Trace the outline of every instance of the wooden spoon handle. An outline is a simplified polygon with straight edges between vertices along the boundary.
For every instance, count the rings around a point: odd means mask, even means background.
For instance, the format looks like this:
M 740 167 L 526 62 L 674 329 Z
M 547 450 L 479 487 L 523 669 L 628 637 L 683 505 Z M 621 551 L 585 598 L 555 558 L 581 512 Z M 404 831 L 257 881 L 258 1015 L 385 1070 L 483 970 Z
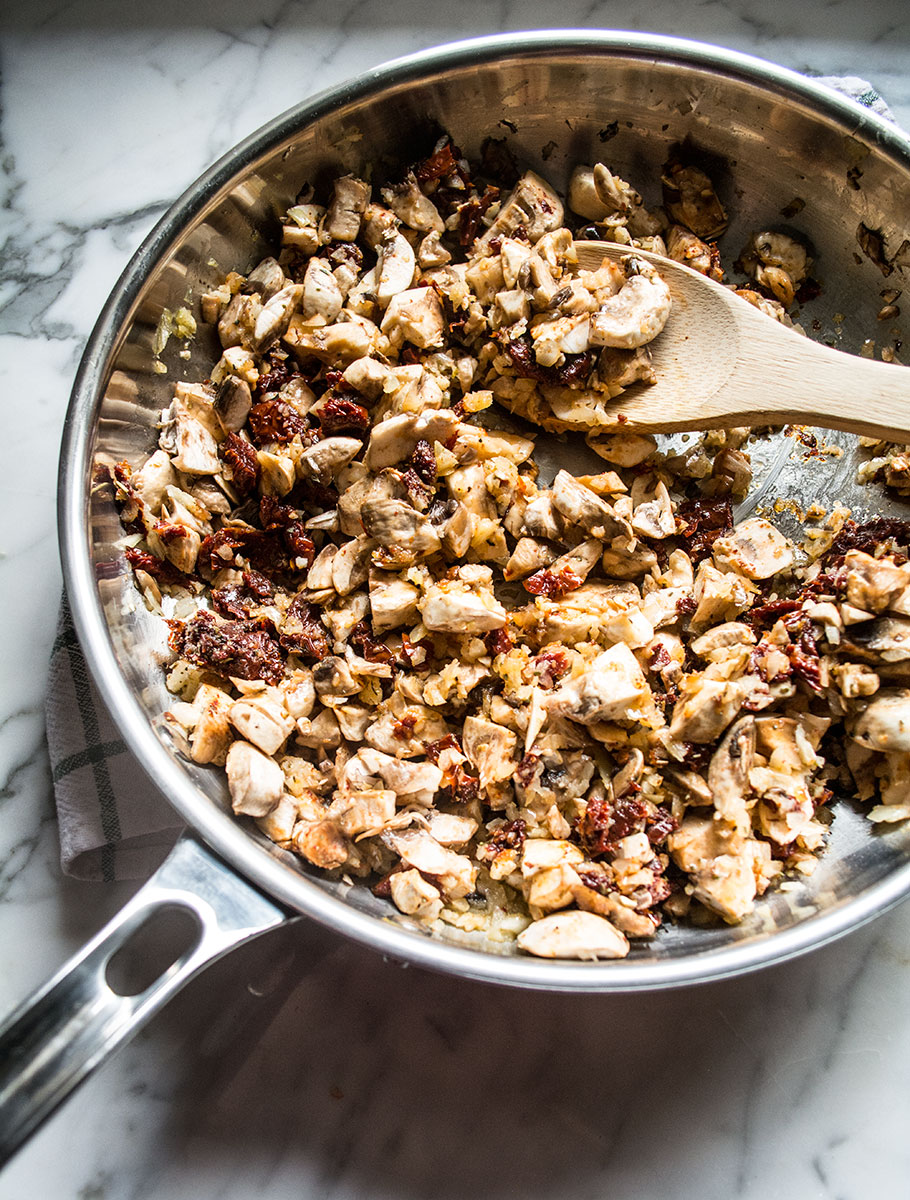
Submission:
M 774 330 L 780 336 L 767 338 L 767 325 L 759 331 L 766 335 L 760 339 L 748 336 L 757 328 L 750 312 L 747 316 L 749 329 L 741 328 L 737 368 L 715 395 L 706 400 L 707 414 L 720 424 L 792 423 L 813 424 L 898 442 L 910 442 L 910 371 L 898 365 L 866 359 L 815 343 L 781 326 Z M 769 319 L 755 314 L 764 324 Z

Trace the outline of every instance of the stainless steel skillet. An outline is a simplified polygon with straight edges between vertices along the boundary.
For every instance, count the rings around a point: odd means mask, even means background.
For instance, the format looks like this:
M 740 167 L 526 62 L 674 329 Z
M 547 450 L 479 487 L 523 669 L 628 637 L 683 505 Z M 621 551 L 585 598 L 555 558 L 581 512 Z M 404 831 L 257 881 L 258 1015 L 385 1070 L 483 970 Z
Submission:
M 263 255 L 283 210 L 305 182 L 364 167 L 381 153 L 407 161 L 426 146 L 428 125 L 444 126 L 471 157 L 487 137 L 504 138 L 517 158 L 563 187 L 574 162 L 604 159 L 635 182 L 656 181 L 671 144 L 686 141 L 712 170 L 735 221 L 724 242 L 730 260 L 754 228 L 793 227 L 811 238 L 823 294 L 804 313 L 810 332 L 857 351 L 866 337 L 905 342 L 907 329 L 876 322 L 883 288 L 903 286 L 900 248 L 910 237 L 910 141 L 888 123 L 811 81 L 741 55 L 674 40 L 630 33 L 547 32 L 470 41 L 401 60 L 300 105 L 248 139 L 208 171 L 169 211 L 131 261 L 99 318 L 75 382 L 61 453 L 60 528 L 65 578 L 79 635 L 95 679 L 129 746 L 191 829 L 162 868 L 118 917 L 0 1032 L 0 1155 L 8 1155 L 78 1082 L 206 964 L 238 943 L 300 912 L 399 960 L 490 982 L 573 991 L 645 990 L 713 980 L 776 962 L 819 946 L 883 912 L 910 892 L 910 831 L 873 834 L 858 809 L 839 804 L 828 852 L 812 879 L 790 891 L 773 893 L 742 926 L 719 929 L 670 928 L 622 962 L 579 964 L 533 960 L 496 945 L 428 936 L 361 887 L 324 880 L 232 817 L 219 774 L 180 759 L 164 733 L 159 716 L 169 703 L 159 668 L 165 654 L 161 625 L 136 603 L 129 572 L 115 544 L 122 533 L 110 497 L 91 483 L 94 463 L 142 459 L 156 443 L 155 422 L 176 378 L 203 379 L 215 355 L 201 334 L 187 363 L 172 344 L 164 353 L 167 375 L 153 370 L 153 343 L 162 310 L 186 303 L 232 267 L 249 267 Z M 777 438 L 754 448 L 765 469 L 764 494 L 845 503 L 866 514 L 884 511 L 889 500 L 853 484 L 857 452 L 852 440 L 807 471 L 794 442 Z M 169 904 L 191 912 L 199 933 L 194 944 L 140 995 L 121 997 L 106 984 L 106 962 L 148 915 Z M 550 452 L 571 456 L 572 446 L 559 443 Z

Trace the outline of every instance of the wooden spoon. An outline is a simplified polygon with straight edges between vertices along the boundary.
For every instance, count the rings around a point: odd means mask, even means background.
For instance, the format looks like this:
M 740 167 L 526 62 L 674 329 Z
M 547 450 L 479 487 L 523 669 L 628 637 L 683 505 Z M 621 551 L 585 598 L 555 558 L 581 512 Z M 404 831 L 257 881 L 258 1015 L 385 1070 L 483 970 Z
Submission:
M 816 425 L 899 442 L 910 442 L 910 371 L 901 365 L 863 359 L 819 344 L 772 319 L 727 288 L 673 259 L 602 241 L 576 241 L 579 268 L 597 269 L 605 257 L 617 262 L 632 255 L 653 264 L 669 286 L 673 305 L 666 327 L 650 345 L 657 382 L 651 386 L 635 384 L 608 405 L 614 428 L 630 431 L 669 432 L 752 425 L 792 423 Z

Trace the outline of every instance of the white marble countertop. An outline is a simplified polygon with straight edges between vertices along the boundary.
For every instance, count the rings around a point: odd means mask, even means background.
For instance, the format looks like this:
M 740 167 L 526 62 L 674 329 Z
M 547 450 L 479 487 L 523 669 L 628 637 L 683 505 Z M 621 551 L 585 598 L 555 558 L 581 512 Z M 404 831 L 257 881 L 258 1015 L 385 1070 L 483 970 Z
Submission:
M 468 1196 L 533 1198 L 844 1198 L 907 1194 L 910 1171 L 910 905 L 831 947 L 752 977 L 670 994 L 623 999 L 516 993 L 401 969 L 313 927 L 300 926 L 267 935 L 206 972 L 49 1122 L 0 1178 L 0 1200 L 247 1200 L 249 1196 L 460 1200 Z M 295 101 L 387 58 L 470 33 L 549 26 L 628 27 L 701 38 L 814 72 L 863 74 L 887 97 L 900 121 L 910 126 L 910 13 L 904 0 L 763 0 L 655 0 L 640 10 L 593 0 L 439 3 L 434 0 L 228 0 L 207 4 L 161 0 L 153 5 L 9 0 L 0 18 L 2 69 L 0 360 L 7 421 L 0 489 L 0 625 L 5 631 L 0 703 L 0 1012 L 21 999 L 113 914 L 137 884 L 82 884 L 61 877 L 42 716 L 44 679 L 59 595 L 54 500 L 58 440 L 72 378 L 95 315 L 129 256 L 173 198 L 232 143 Z

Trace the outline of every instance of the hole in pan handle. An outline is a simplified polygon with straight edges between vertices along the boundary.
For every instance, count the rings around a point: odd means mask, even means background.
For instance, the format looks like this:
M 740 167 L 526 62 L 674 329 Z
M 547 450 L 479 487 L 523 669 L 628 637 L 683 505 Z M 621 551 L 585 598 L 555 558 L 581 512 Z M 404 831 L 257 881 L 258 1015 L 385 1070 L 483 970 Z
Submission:
M 191 835 L 184 835 L 159 869 L 119 913 L 41 989 L 25 1001 L 0 1028 L 0 1166 L 8 1160 L 59 1104 L 119 1046 L 130 1039 L 169 999 L 206 966 L 237 945 L 283 923 L 289 915 L 245 881 Z M 185 913 L 184 934 L 178 954 L 151 979 L 141 981 L 141 990 L 122 995 L 110 986 L 107 967 L 117 951 L 128 951 L 130 940 L 156 915 L 169 910 Z

